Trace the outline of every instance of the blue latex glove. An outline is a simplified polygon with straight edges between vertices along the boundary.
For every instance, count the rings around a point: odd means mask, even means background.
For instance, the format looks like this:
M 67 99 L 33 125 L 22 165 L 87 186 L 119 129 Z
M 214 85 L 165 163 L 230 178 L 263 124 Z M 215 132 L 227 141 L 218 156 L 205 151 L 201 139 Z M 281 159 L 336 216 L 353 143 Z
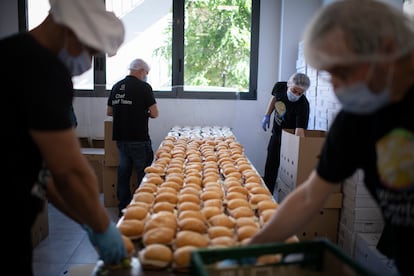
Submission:
M 121 234 L 116 226 L 114 222 L 111 222 L 108 228 L 102 233 L 97 233 L 93 231 L 89 226 L 83 225 L 83 229 L 84 228 L 88 234 L 90 241 L 97 251 L 104 263 L 105 264 L 118 264 L 127 257 L 127 253 Z
M 267 131 L 267 128 L 271 127 L 270 126 L 270 115 L 266 115 L 268 114 L 264 115 L 263 119 L 262 120 L 262 127 L 264 131 Z

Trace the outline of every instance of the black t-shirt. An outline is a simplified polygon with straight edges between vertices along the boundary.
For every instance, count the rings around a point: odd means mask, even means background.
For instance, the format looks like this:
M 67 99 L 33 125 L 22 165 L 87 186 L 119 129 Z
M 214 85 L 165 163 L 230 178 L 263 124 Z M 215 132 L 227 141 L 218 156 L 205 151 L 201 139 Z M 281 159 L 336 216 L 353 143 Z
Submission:
M 274 86 L 272 90 L 272 94 L 275 98 L 275 109 L 273 126 L 272 133 L 281 133 L 282 129 L 286 128 L 290 129 L 301 128 L 307 129 L 309 118 L 309 103 L 305 95 L 301 96 L 298 101 L 294 102 L 289 101 L 287 97 L 287 82 L 277 82 Z
M 404 99 L 400 102 L 388 105 L 372 115 L 353 115 L 340 110 L 328 133 L 317 169 L 318 175 L 327 181 L 336 182 L 341 182 L 352 175 L 360 167 L 364 172 L 364 183 L 381 208 L 385 221 L 392 230 L 392 240 L 394 255 L 398 262 L 404 263 L 414 271 L 414 267 L 410 265 L 412 248 L 414 248 L 414 107 L 414 86 L 407 93 Z
M 73 95 L 72 79 L 68 70 L 56 55 L 41 45 L 28 33 L 20 33 L 0 40 L 0 51 L 3 55 L 0 68 L 1 88 L 0 87 L 3 106 L 1 110 L 2 126 L 1 136 L 2 152 L 5 161 L 1 167 L 2 189 L 7 198 L 26 210 L 16 217 L 18 222 L 8 220 L 9 225 L 14 225 L 12 229 L 18 229 L 25 220 L 24 216 L 31 211 L 30 191 L 38 176 L 42 163 L 42 158 L 38 148 L 29 134 L 29 130 L 44 131 L 64 130 L 72 127 L 70 112 Z M 10 210 L 5 212 L 13 214 L 15 210 Z M 31 218 L 26 218 L 28 222 Z
M 114 85 L 109 96 L 107 104 L 113 108 L 113 140 L 122 141 L 148 141 L 150 140 L 148 128 L 149 107 L 156 103 L 151 86 L 147 83 L 129 75 Z

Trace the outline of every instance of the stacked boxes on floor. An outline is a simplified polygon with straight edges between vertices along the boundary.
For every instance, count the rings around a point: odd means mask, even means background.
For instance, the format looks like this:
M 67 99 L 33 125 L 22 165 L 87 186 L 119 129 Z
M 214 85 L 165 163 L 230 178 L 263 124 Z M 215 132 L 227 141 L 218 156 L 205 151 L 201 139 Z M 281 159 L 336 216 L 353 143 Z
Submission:
M 118 152 L 116 142 L 112 140 L 112 119 L 108 119 L 104 121 L 104 155 L 103 178 L 104 207 L 118 207 L 118 201 L 116 193 L 118 163 L 119 165 Z M 131 184 L 131 192 L 134 189 L 136 180 L 136 173 L 134 169 L 133 171 L 130 184 Z
M 364 184 L 363 179 L 363 174 L 362 170 L 358 170 L 353 176 L 346 180 L 343 186 L 344 200 L 340 219 L 338 239 L 338 244 L 343 250 L 346 253 L 362 264 L 372 269 L 380 275 L 396 275 L 396 270 L 393 262 L 379 252 L 376 248 L 376 246 L 381 235 L 384 224 L 380 208 L 371 196 Z
M 37 246 L 40 242 L 48 236 L 49 232 L 49 228 L 48 221 L 49 223 L 48 216 L 48 203 L 45 199 L 44 203 L 44 207 L 41 213 L 39 213 L 37 218 L 36 219 L 34 224 L 33 224 L 31 233 L 32 237 L 32 244 L 33 248 Z
M 358 170 L 354 175 L 345 181 L 343 187 L 344 201 L 340 219 L 339 230 L 338 244 L 349 256 L 354 256 L 355 244 L 356 238 L 358 233 L 381 233 L 384 226 L 380 209 L 369 193 L 363 182 L 363 174 L 362 170 Z
M 82 154 L 87 158 L 90 164 L 94 170 L 96 175 L 98 179 L 99 191 L 103 193 L 103 173 L 104 153 L 104 149 L 102 148 L 96 148 L 84 147 L 80 150 L 82 150 Z
M 294 189 L 305 181 L 317 164 L 321 149 L 325 139 L 325 132 L 316 130 L 305 130 L 305 137 L 296 136 L 293 129 L 283 129 L 282 136 L 280 162 L 278 177 L 278 199 L 280 203 Z M 325 205 L 309 224 L 305 226 L 303 230 L 296 234 L 300 240 L 308 240 L 317 237 L 324 237 L 335 243 L 337 242 L 338 225 L 339 221 L 339 216 L 342 205 L 342 199 L 341 186 L 338 185 L 337 190 L 329 198 Z
M 399 275 L 395 266 L 394 262 L 383 255 L 375 248 L 378 242 L 380 237 L 380 233 L 357 233 L 355 243 L 354 258 L 356 261 L 370 269 L 375 275 L 394 276 Z

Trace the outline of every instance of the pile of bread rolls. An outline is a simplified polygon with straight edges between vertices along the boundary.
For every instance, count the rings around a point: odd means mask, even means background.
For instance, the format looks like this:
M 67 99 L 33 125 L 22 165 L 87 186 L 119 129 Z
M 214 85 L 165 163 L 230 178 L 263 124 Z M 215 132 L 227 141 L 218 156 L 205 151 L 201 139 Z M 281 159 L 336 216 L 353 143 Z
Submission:
M 228 128 L 209 127 L 211 128 L 182 129 L 174 128 L 163 140 L 156 152 L 153 164 L 145 169 L 146 175 L 135 192 L 132 200 L 125 210 L 123 216 L 117 224 L 122 234 L 133 240 L 139 240 L 142 247 L 138 249 L 138 257 L 144 269 L 161 269 L 172 268 L 178 271 L 189 269 L 191 252 L 196 248 L 236 246 L 247 242 L 271 216 L 278 206 L 271 194 L 264 185 L 260 176 L 246 157 L 242 146 Z

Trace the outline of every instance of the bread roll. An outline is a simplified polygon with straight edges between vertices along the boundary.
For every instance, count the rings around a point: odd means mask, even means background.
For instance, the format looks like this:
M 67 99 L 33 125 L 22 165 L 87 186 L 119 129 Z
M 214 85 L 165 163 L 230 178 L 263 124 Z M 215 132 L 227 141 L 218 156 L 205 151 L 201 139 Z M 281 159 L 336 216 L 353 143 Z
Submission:
M 169 166 L 167 170 L 166 169 L 166 173 L 167 175 L 173 173 L 181 173 L 183 172 L 183 168 L 181 167 L 175 167 Z
M 209 245 L 211 247 L 224 247 L 235 246 L 237 243 L 234 237 L 223 236 L 219 236 L 209 240 L 211 241 L 210 242 Z
M 165 169 L 164 168 L 160 166 L 155 166 L 155 165 L 153 166 L 149 166 L 144 169 L 144 172 L 147 173 L 155 173 L 161 175 L 163 175 L 165 171 Z
M 263 210 L 260 215 L 260 217 L 262 224 L 266 223 L 272 216 L 276 210 L 277 209 L 266 209 L 268 210 Z
M 204 221 L 198 218 L 190 217 L 186 217 L 188 218 L 180 219 L 178 222 L 179 231 L 188 230 L 197 232 L 202 234 L 206 233 L 207 227 L 207 226 Z
M 223 209 L 223 200 L 219 199 L 211 199 L 207 200 L 203 202 L 203 206 L 204 208 L 209 207 L 216 207 L 221 209 L 222 207 Z
M 170 212 L 165 211 L 161 211 L 151 215 L 145 223 L 144 226 L 144 232 L 154 228 L 163 227 L 172 228 L 170 229 L 176 230 L 177 226 L 177 220 L 176 215 Z
M 204 207 L 201 211 L 201 212 L 207 221 L 210 217 L 211 217 L 215 215 L 222 214 L 223 212 L 222 208 L 219 208 L 215 206 L 207 206 L 209 207 Z
M 209 239 L 208 239 L 207 235 L 198 233 L 199 232 L 184 230 L 182 231 L 177 232 L 175 242 L 175 247 L 178 248 L 190 245 L 190 246 L 203 247 L 207 247 L 209 243 Z
M 268 189 L 262 186 L 258 186 L 260 187 L 255 187 L 251 189 L 250 188 L 250 193 L 255 194 L 264 194 L 270 196 L 271 194 Z
M 230 200 L 238 198 L 239 199 L 247 200 L 247 195 L 242 193 L 236 192 L 231 192 L 227 193 L 225 198 L 227 201 L 231 201 Z
M 202 176 L 198 177 L 194 176 L 195 175 L 191 175 L 186 177 L 185 176 L 184 182 L 187 183 L 194 183 L 200 185 L 201 185 L 202 182 L 201 177 Z
M 157 185 L 152 183 L 145 182 L 141 184 L 135 191 L 135 193 L 139 192 L 141 188 L 146 188 L 143 191 L 151 193 L 156 193 L 158 189 L 158 187 Z
M 159 202 L 155 203 L 152 209 L 153 214 L 154 213 L 157 213 L 163 211 L 165 211 L 173 213 L 175 212 L 175 204 L 172 204 L 166 201 L 161 201 L 163 202 Z
M 223 236 L 234 237 L 235 234 L 233 229 L 229 228 L 225 226 L 212 226 L 208 228 L 208 235 L 210 239 L 213 239 L 217 237 Z
M 262 201 L 258 203 L 257 204 L 257 208 L 259 212 L 260 213 L 265 210 L 270 209 L 275 209 L 279 206 L 278 205 L 275 201 L 271 200 L 264 200 L 266 201 Z
M 173 229 L 165 227 L 159 227 L 146 231 L 143 236 L 143 240 L 142 240 L 144 245 L 147 246 L 151 244 L 163 244 L 167 245 L 172 243 L 174 238 L 175 232 Z
M 230 200 L 227 203 L 227 208 L 230 210 L 235 209 L 239 207 L 250 207 L 251 206 L 247 200 L 241 199 L 236 199 L 238 198 Z
M 163 202 L 168 202 L 171 204 L 176 205 L 178 201 L 178 197 L 176 193 L 174 192 L 165 192 L 157 194 L 154 201 L 156 202 L 154 203 Z
M 149 212 L 151 208 L 151 204 L 144 202 L 135 201 L 131 201 L 127 206 L 127 208 L 130 207 L 134 206 L 138 206 L 143 208 Z
M 173 259 L 173 253 L 170 247 L 162 244 L 151 244 L 140 250 L 138 255 L 140 262 L 144 269 L 147 268 L 165 268 L 169 266 Z
M 250 225 L 255 227 L 259 227 L 259 225 L 258 221 L 256 217 L 241 217 L 237 219 L 236 220 L 235 224 L 236 228 L 239 228 L 246 225 Z
M 154 201 L 155 197 L 153 193 L 145 192 L 136 192 L 138 193 L 134 193 L 133 197 L 133 201 L 142 202 L 144 202 L 148 204 L 152 204 Z
M 237 236 L 239 241 L 246 240 L 244 239 L 250 238 L 257 232 L 259 228 L 250 225 L 246 225 L 237 229 Z
M 224 226 L 233 229 L 235 224 L 235 223 L 230 217 L 223 213 L 223 214 L 216 215 L 211 217 L 208 220 L 208 224 L 209 222 L 210 226 Z
M 156 188 L 154 191 L 154 188 L 148 185 L 141 185 L 143 186 L 139 186 L 134 192 L 135 193 L 141 192 L 154 193 L 158 190 Z
M 172 265 L 173 269 L 178 269 L 189 268 L 190 266 L 191 256 L 192 252 L 198 248 L 199 247 L 193 246 L 183 246 L 174 250 L 173 257 L 173 263 Z
M 195 218 L 200 220 L 204 222 L 206 221 L 205 217 L 202 213 L 201 211 L 191 210 L 187 210 L 179 212 L 178 216 L 178 220 L 182 220 L 188 218 Z
M 174 173 L 175 174 L 170 174 L 166 176 L 166 181 L 170 181 L 175 182 L 181 186 L 182 186 L 184 182 L 184 178 L 183 178 L 182 174 Z
M 133 243 L 130 238 L 124 235 L 122 235 L 122 237 L 127 253 L 127 257 L 130 258 L 134 255 L 135 251 L 135 247 Z
M 172 193 L 176 195 L 178 194 L 178 191 L 172 187 L 168 187 L 164 186 L 162 188 L 162 185 L 158 188 L 157 195 L 159 194 L 166 193 Z
M 182 194 L 180 193 L 178 197 L 178 202 L 179 204 L 185 202 L 193 202 L 197 204 L 200 204 L 200 199 L 197 195 L 191 194 Z
M 200 196 L 201 200 L 206 201 L 206 200 L 215 199 L 222 199 L 223 197 L 222 192 L 221 190 L 217 191 L 212 191 L 212 190 L 210 191 L 203 191 Z
M 131 239 L 137 239 L 141 237 L 144 229 L 144 223 L 142 220 L 132 219 L 126 220 L 124 219 L 119 222 L 118 226 L 117 226 L 120 232 L 125 236 Z
M 188 194 L 192 194 L 197 196 L 198 197 L 200 193 L 201 188 L 197 186 L 197 188 L 185 185 L 181 190 L 180 189 L 179 195 Z
M 278 263 L 281 261 L 282 257 L 282 255 L 280 254 L 268 254 L 266 255 L 262 255 L 258 257 L 256 261 L 256 265 L 266 265 Z
M 249 192 L 246 188 L 238 184 L 239 185 L 235 185 L 231 187 L 228 187 L 227 192 L 228 193 L 236 192 L 241 193 L 247 196 Z
M 173 181 L 166 181 L 160 185 L 160 188 L 167 187 L 169 187 L 175 189 L 177 192 L 180 191 L 180 190 L 182 186 L 179 184 Z
M 137 206 L 133 205 L 132 206 L 128 206 L 124 211 L 124 215 L 123 216 L 124 220 L 134 219 L 141 220 L 147 218 L 148 214 L 148 210 L 145 208 L 141 206 L 135 205 Z
M 192 211 L 196 211 L 200 212 L 201 208 L 199 204 L 192 202 L 184 202 L 178 205 L 178 210 L 179 212 L 191 210 Z
M 232 209 L 229 211 L 231 216 L 236 219 L 242 217 L 254 217 L 255 215 L 254 211 L 249 207 L 243 206 L 242 206 L 234 209 Z
M 146 178 L 145 182 L 146 181 L 150 183 L 155 183 L 153 184 L 159 185 L 163 183 L 164 181 L 162 177 L 160 175 L 156 174 L 152 174 L 148 176 L 148 175 L 145 176 Z
M 249 201 L 251 204 L 256 206 L 259 202 L 267 200 L 272 200 L 272 196 L 264 194 L 251 194 L 249 200 Z

